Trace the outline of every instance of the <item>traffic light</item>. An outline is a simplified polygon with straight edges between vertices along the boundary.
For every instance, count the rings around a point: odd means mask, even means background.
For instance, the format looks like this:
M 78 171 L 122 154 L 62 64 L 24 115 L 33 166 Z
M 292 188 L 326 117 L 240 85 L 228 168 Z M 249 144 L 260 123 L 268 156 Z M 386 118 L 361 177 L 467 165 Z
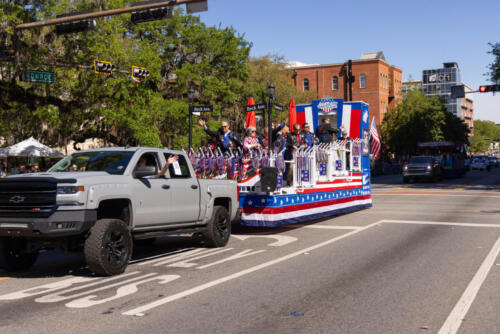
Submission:
M 164 19 L 171 18 L 173 13 L 173 9 L 170 5 L 166 7 L 162 7 L 144 10 L 141 10 L 136 12 L 132 12 L 131 18 L 131 22 L 135 24 L 144 22 L 160 20 Z M 132 4 L 132 7 L 137 6 L 155 3 L 159 0 L 152 0 L 150 1 L 145 1 Z M 159 1 L 164 2 L 164 0 Z
M 95 73 L 102 74 L 111 75 L 114 70 L 115 70 L 115 66 L 111 63 L 107 61 L 98 60 L 94 60 L 94 69 Z
M 491 92 L 500 91 L 500 85 L 481 85 L 479 88 L 479 92 L 483 93 L 486 92 Z
M 137 79 L 146 79 L 149 75 L 149 70 L 148 72 L 146 68 L 136 66 L 132 66 L 132 78 Z
M 95 29 L 97 24 L 95 19 L 88 19 L 86 20 L 82 20 L 64 23 L 56 24 L 56 33 L 59 34 L 76 33 Z M 56 18 L 68 17 L 77 15 L 86 14 L 93 11 L 85 11 L 83 12 L 79 12 L 64 14 L 57 15 Z

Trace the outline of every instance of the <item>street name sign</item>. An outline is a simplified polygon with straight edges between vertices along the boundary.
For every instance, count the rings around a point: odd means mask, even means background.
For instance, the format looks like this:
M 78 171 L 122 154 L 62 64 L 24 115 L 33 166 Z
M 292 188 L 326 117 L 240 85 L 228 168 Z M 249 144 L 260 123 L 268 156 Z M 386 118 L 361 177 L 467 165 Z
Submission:
M 284 109 L 284 107 L 280 105 L 274 104 L 273 105 L 274 109 L 275 109 L 279 111 L 283 111 Z
M 254 105 L 246 106 L 246 112 L 251 112 L 259 110 L 264 110 L 266 109 L 266 105 L 264 104 L 256 104 L 258 105 Z
M 191 109 L 191 113 L 195 115 L 200 116 L 201 114 L 201 112 L 213 112 L 213 106 L 208 105 L 206 106 L 192 106 Z
M 54 76 L 55 78 L 54 72 L 35 71 L 31 71 L 31 70 L 26 72 L 22 74 L 21 80 L 25 82 L 30 82 L 49 83 L 54 83 Z

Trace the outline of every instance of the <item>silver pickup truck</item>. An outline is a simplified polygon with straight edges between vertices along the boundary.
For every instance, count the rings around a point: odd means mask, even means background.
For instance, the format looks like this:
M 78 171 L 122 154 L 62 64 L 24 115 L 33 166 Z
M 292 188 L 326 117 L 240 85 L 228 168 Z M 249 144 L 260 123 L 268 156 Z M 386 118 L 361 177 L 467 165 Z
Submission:
M 89 269 L 99 275 L 115 275 L 124 271 L 131 257 L 134 244 L 143 243 L 168 234 L 198 233 L 202 235 L 208 247 L 221 247 L 226 245 L 230 235 L 231 223 L 238 211 L 237 186 L 235 181 L 197 179 L 194 169 L 184 152 L 153 148 L 120 148 L 116 147 L 75 152 L 61 160 L 46 173 L 28 174 L 0 179 L 0 267 L 8 271 L 26 270 L 34 264 L 41 249 L 60 249 L 71 252 L 83 252 Z M 178 160 L 169 165 L 164 175 L 159 175 L 171 155 L 178 156 Z

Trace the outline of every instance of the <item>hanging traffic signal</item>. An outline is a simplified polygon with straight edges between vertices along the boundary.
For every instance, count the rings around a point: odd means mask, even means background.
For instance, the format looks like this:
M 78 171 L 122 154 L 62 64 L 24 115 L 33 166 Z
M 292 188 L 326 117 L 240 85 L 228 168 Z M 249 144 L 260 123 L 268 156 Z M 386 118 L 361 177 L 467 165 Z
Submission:
M 137 79 L 146 79 L 149 75 L 149 70 L 148 72 L 146 68 L 136 66 L 132 66 L 132 78 Z
M 170 5 L 166 7 L 162 7 L 144 10 L 141 10 L 136 12 L 132 12 L 131 18 L 131 22 L 135 24 L 144 22 L 160 20 L 164 19 L 171 18 L 173 13 L 173 9 Z M 155 3 L 159 0 L 149 0 L 151 1 L 146 1 L 132 4 L 132 7 L 137 6 Z
M 500 85 L 483 85 L 479 87 L 479 92 L 483 93 L 486 92 L 491 92 L 500 91 Z
M 111 75 L 115 69 L 115 66 L 111 63 L 107 61 L 98 60 L 94 60 L 94 69 L 95 73 L 102 74 Z
M 81 20 L 72 22 L 62 23 L 56 25 L 56 33 L 59 34 L 76 33 L 95 29 L 97 24 L 95 19 L 87 19 L 85 20 Z M 56 18 L 68 17 L 78 15 L 87 14 L 93 11 L 85 11 L 83 12 L 77 12 L 57 15 Z

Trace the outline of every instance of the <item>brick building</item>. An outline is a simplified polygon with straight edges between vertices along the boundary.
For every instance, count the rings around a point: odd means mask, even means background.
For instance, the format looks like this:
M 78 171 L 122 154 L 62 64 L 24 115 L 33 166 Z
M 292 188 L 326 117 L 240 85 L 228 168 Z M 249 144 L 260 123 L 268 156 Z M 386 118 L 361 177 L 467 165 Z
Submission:
M 474 132 L 474 120 L 473 113 L 474 109 L 473 100 L 472 94 L 466 94 L 465 98 L 461 98 L 461 118 L 467 125 L 469 129 L 469 136 L 473 136 Z M 464 84 L 465 88 L 465 92 L 470 92 L 474 90 L 468 86 Z
M 402 70 L 395 66 L 390 65 L 386 60 L 382 52 L 363 54 L 360 60 L 352 60 L 352 73 L 355 77 L 355 81 L 352 85 L 352 101 L 363 101 L 369 104 L 371 119 L 374 115 L 378 126 L 383 118 L 385 113 L 396 106 L 401 100 L 402 76 Z M 345 63 L 319 65 L 291 66 L 294 71 L 293 80 L 294 85 L 301 91 L 309 90 L 316 91 L 318 99 L 329 97 L 344 99 L 348 93 L 348 87 L 344 80 L 343 70 L 347 67 L 347 62 Z

